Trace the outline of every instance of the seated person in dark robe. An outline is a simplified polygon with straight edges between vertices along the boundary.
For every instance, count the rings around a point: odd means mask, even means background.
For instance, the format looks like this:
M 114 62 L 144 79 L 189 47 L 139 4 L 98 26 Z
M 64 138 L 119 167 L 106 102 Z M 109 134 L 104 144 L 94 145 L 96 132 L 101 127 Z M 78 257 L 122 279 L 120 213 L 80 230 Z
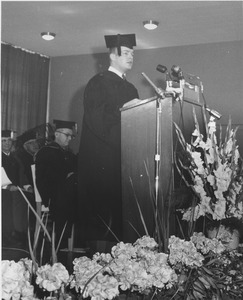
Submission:
M 37 137 L 37 133 L 33 130 L 28 130 L 21 135 L 17 137 L 16 148 L 15 156 L 18 161 L 20 165 L 20 184 L 24 185 L 28 193 L 24 193 L 29 201 L 31 206 L 36 209 L 33 177 L 32 174 L 32 167 L 34 164 L 34 156 L 40 148 L 39 142 Z M 33 232 L 34 230 L 36 218 L 30 209 L 30 226 Z
M 66 222 L 68 224 L 64 234 L 61 245 L 63 247 L 67 247 L 67 241 L 70 236 L 70 231 L 72 226 L 75 222 L 75 220 L 77 209 L 76 205 L 77 197 L 77 157 L 69 150 L 69 144 L 74 136 L 74 132 L 73 128 L 76 124 L 74 122 L 54 120 L 55 127 L 54 140 L 41 148 L 37 153 L 35 158 L 36 170 L 36 184 L 44 206 L 49 207 L 51 220 L 55 223 L 55 235 L 56 233 L 55 241 L 57 245 Z
M 25 132 L 22 135 L 17 138 L 17 144 L 16 157 L 21 161 L 23 168 L 23 173 L 27 179 L 28 180 L 28 184 L 33 188 L 33 180 L 31 167 L 34 163 L 34 156 L 36 153 L 40 148 L 37 137 L 37 133 L 35 131 L 29 130 Z
M 13 132 L 9 130 L 2 130 L 2 134 L 1 138 L 2 144 L 2 174 L 2 178 L 6 178 L 2 182 L 2 229 L 3 245 L 6 246 L 27 247 L 28 213 L 28 206 L 17 186 L 25 190 L 25 185 L 20 183 L 20 165 L 14 154 L 13 147 Z

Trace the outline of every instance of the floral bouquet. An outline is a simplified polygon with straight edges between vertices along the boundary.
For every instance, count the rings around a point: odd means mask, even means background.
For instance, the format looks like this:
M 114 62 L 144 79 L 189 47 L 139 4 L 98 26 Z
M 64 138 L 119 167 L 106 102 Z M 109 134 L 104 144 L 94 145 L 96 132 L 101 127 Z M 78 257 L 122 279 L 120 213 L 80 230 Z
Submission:
M 190 144 L 186 142 L 179 127 L 175 124 L 176 132 L 183 150 L 183 158 L 177 157 L 175 161 L 178 171 L 185 183 L 191 190 L 195 196 L 196 201 L 187 209 L 183 210 L 183 220 L 190 221 L 194 221 L 198 219 L 202 216 L 206 216 L 213 220 L 222 220 L 228 218 L 236 218 L 243 221 L 243 169 L 242 160 L 240 156 L 236 142 L 236 133 L 238 128 L 232 129 L 230 119 L 227 127 L 224 140 L 223 139 L 221 126 L 219 134 L 219 141 L 217 141 L 216 123 L 214 118 L 210 117 L 209 123 L 206 126 L 206 140 L 200 132 L 199 125 L 196 116 L 195 111 L 193 111 L 195 125 L 195 129 L 192 135 L 192 140 Z
M 169 240 L 169 253 L 167 254 L 158 251 L 158 245 L 154 239 L 147 236 L 140 238 L 133 244 L 120 242 L 112 248 L 111 253 L 96 253 L 92 259 L 85 257 L 76 258 L 73 263 L 74 267 L 73 277 L 70 284 L 70 288 L 75 288 L 76 292 L 81 295 L 81 299 L 86 298 L 90 298 L 96 300 L 119 298 L 123 296 L 128 299 L 173 299 L 177 300 L 182 299 L 222 299 L 222 295 L 243 297 L 243 278 L 242 271 L 243 265 L 242 258 L 242 254 L 235 252 L 231 252 L 231 257 L 226 254 L 224 245 L 217 239 L 208 239 L 201 233 L 195 233 L 188 242 L 172 235 Z M 238 257 L 238 264 L 236 263 L 235 257 Z
M 194 233 L 190 240 L 186 241 L 172 235 L 169 240 L 169 254 L 160 252 L 157 242 L 152 238 L 145 236 L 139 239 L 133 244 L 120 242 L 112 248 L 111 253 L 96 253 L 92 258 L 84 257 L 76 258 L 73 262 L 74 267 L 73 274 L 69 276 L 68 271 L 61 263 L 47 264 L 38 268 L 34 277 L 32 275 L 33 262 L 28 259 L 22 259 L 18 262 L 10 261 L 2 261 L 2 299 L 7 300 L 17 299 L 28 300 L 60 300 L 88 298 L 92 300 L 98 300 L 118 298 L 137 299 L 177 300 L 190 299 L 222 299 L 226 296 L 230 299 L 243 299 L 243 255 L 235 251 L 227 251 L 224 245 L 216 238 L 211 239 L 207 238 L 201 233 Z
M 25 258 L 17 262 L 13 261 L 4 260 L 1 262 L 2 276 L 2 295 L 1 299 L 8 300 L 15 300 L 20 299 L 25 300 L 50 299 L 63 300 L 71 298 L 66 291 L 70 278 L 69 274 L 65 267 L 60 263 L 55 263 L 51 266 L 52 265 L 47 264 L 37 269 L 36 274 L 33 274 L 33 264 L 31 260 Z
M 92 259 L 85 257 L 78 258 L 74 260 L 74 277 L 71 286 L 75 288 L 77 292 L 80 292 L 84 298 L 89 297 L 92 299 L 111 299 L 123 292 L 127 291 L 134 293 L 149 294 L 153 288 L 163 289 L 167 289 L 173 286 L 177 280 L 177 276 L 173 269 L 168 265 L 168 255 L 157 251 L 158 246 L 154 239 L 146 236 L 142 237 L 133 244 L 120 242 L 111 249 L 111 254 L 102 254 L 96 253 Z
M 55 263 L 51 266 L 52 265 L 47 264 L 43 266 L 39 267 L 36 273 L 36 279 L 35 281 L 38 286 L 45 291 L 49 291 L 50 295 L 51 296 L 46 299 L 55 299 L 60 300 L 71 299 L 71 295 L 70 297 L 66 292 L 66 288 L 68 285 L 70 278 L 69 274 L 65 267 L 60 263 Z
M 31 283 L 32 265 L 32 261 L 26 259 L 22 259 L 18 262 L 4 260 L 1 262 L 2 284 L 2 295 L 1 299 L 9 300 L 12 299 L 21 299 L 30 300 L 34 299 L 34 287 Z

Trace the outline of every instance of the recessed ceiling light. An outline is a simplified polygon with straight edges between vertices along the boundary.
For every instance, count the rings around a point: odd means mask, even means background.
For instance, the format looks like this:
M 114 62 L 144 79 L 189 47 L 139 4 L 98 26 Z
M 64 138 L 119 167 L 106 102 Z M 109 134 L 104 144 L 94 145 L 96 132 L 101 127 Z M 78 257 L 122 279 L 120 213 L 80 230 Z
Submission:
M 149 30 L 153 30 L 157 28 L 159 23 L 160 22 L 150 20 L 148 21 L 144 21 L 143 24 L 144 27 Z
M 47 32 L 42 32 L 41 35 L 44 40 L 50 41 L 54 39 L 56 35 L 55 33 Z

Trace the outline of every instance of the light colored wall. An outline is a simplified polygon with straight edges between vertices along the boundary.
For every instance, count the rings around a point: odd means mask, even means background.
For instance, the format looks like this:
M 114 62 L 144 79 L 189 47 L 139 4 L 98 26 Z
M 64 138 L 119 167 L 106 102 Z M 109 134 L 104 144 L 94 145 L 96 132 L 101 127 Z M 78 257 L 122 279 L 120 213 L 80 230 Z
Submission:
M 158 64 L 166 65 L 169 70 L 174 63 L 180 66 L 185 73 L 191 73 L 200 77 L 204 87 L 204 95 L 208 106 L 224 114 L 219 123 L 226 126 L 230 114 L 232 118 L 232 123 L 240 125 L 238 132 L 238 142 L 240 146 L 241 154 L 243 155 L 243 63 L 243 41 L 237 41 L 235 42 L 227 42 L 185 46 L 135 51 L 135 59 L 133 69 L 127 75 L 128 80 L 132 82 L 137 88 L 141 99 L 145 99 L 154 96 L 154 91 L 141 74 L 143 72 L 159 87 L 163 87 L 164 83 L 164 76 L 156 70 Z M 50 97 L 50 112 L 49 110 L 50 122 L 54 119 L 70 120 L 78 122 L 79 134 L 80 135 L 82 123 L 83 109 L 82 102 L 84 89 L 89 79 L 98 72 L 108 68 L 108 57 L 106 53 L 101 54 L 69 56 L 51 58 Z M 72 142 L 74 151 L 78 152 L 79 136 L 76 140 Z

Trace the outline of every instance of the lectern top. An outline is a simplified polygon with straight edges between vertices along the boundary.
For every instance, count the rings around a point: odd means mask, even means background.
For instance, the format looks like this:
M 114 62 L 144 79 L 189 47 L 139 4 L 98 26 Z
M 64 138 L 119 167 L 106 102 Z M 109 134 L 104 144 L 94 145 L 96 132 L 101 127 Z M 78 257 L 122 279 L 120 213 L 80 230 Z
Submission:
M 120 107 L 120 111 L 123 111 L 137 106 L 153 101 L 157 99 L 157 96 L 152 97 L 147 99 L 142 100 L 140 99 L 134 99 L 130 101 L 125 103 L 121 109 Z

